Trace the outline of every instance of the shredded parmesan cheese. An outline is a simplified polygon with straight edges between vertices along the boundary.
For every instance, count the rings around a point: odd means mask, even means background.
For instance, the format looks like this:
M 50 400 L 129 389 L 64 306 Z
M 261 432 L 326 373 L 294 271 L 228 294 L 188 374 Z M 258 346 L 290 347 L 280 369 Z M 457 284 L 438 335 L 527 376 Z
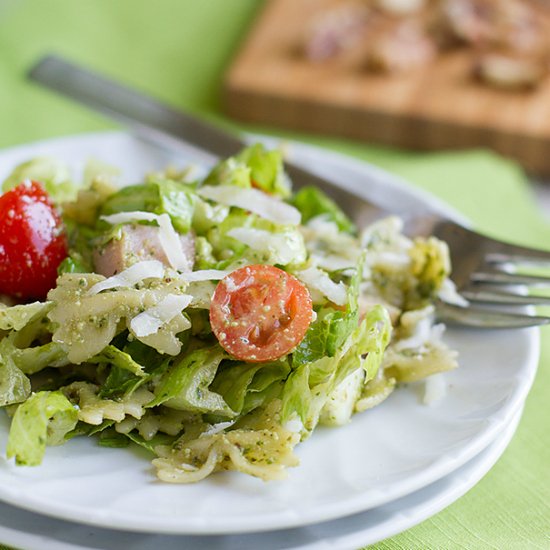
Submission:
M 320 292 L 328 299 L 335 304 L 342 306 L 348 302 L 346 287 L 343 282 L 337 283 L 333 282 L 327 273 L 314 267 L 309 268 L 295 273 L 296 277 L 306 284 L 309 288 L 314 289 Z
M 191 267 L 190 264 L 189 259 L 182 250 L 182 245 L 178 234 L 174 229 L 168 214 L 161 214 L 157 220 L 160 228 L 159 237 L 162 247 L 171 266 L 175 269 L 181 271 L 189 271 Z
M 205 186 L 197 190 L 198 196 L 229 206 L 235 206 L 255 213 L 266 219 L 275 223 L 286 225 L 298 225 L 301 220 L 301 214 L 296 208 L 257 189 L 246 189 L 230 185 L 220 186 Z
M 156 214 L 150 212 L 140 211 L 130 211 L 128 212 L 122 212 L 110 215 L 102 216 L 101 215 L 100 219 L 112 225 L 125 224 L 132 223 L 140 221 L 157 221 L 159 216 Z
M 88 292 L 89 295 L 94 295 L 105 290 L 123 287 L 131 287 L 140 282 L 146 279 L 154 278 L 161 279 L 164 275 L 164 267 L 162 263 L 156 260 L 151 260 L 137 263 L 115 275 L 97 283 L 90 288 Z
M 170 321 L 191 303 L 192 297 L 188 295 L 169 294 L 164 298 L 155 306 L 150 308 L 133 318 L 130 324 L 131 331 L 138 337 L 145 337 L 156 333 L 162 326 Z

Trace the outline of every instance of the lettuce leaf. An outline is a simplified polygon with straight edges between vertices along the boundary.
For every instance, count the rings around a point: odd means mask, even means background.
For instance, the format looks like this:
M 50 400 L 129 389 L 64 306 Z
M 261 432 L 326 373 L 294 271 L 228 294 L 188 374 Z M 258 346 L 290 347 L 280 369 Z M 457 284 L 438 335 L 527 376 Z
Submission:
M 6 337 L 0 344 L 0 407 L 23 402 L 27 399 L 31 392 L 31 384 L 29 379 L 16 364 L 13 358 L 12 350 L 15 348 Z
M 77 423 L 78 417 L 77 411 L 68 399 L 60 392 L 40 392 L 33 395 L 24 403 L 19 406 L 12 420 L 7 447 L 7 458 L 15 457 L 17 465 L 35 466 L 42 462 L 45 451 L 46 445 L 59 445 L 65 441 L 65 435 L 74 429 Z
M 204 185 L 235 185 L 239 187 L 248 188 L 254 186 L 270 194 L 286 198 L 290 196 L 291 192 L 289 178 L 285 175 L 281 152 L 276 150 L 268 150 L 261 144 L 255 144 L 244 149 L 237 155 L 224 160 L 217 164 L 204 180 Z
M 246 164 L 246 163 L 234 157 L 230 157 L 227 159 L 223 160 L 215 166 L 207 176 L 203 182 L 204 185 L 234 185 L 243 188 L 251 188 L 251 169 Z
M 106 429 L 101 431 L 99 435 L 99 440 L 98 442 L 99 446 L 110 448 L 124 448 L 129 446 L 130 441 L 125 434 L 118 433 L 114 428 L 110 427 Z
M 273 385 L 285 379 L 291 371 L 288 363 L 284 361 L 252 364 L 248 363 L 237 363 L 228 361 L 221 368 L 212 384 L 211 389 L 222 396 L 229 407 L 237 413 L 244 414 L 263 403 L 267 394 L 271 396 L 274 389 Z M 255 397 L 249 394 L 256 394 Z M 269 392 L 265 391 L 270 388 Z
M 352 221 L 348 218 L 336 203 L 318 188 L 311 186 L 307 186 L 302 188 L 292 197 L 291 202 L 302 214 L 302 223 L 306 223 L 311 219 L 318 216 L 323 216 L 328 220 L 336 224 L 339 230 L 348 233 L 355 233 L 356 228 Z
M 92 358 L 88 359 L 88 362 L 96 364 L 110 364 L 120 369 L 125 370 L 138 377 L 142 377 L 146 376 L 143 366 L 136 362 L 129 354 L 122 351 L 113 345 L 108 345 L 98 354 Z
M 131 211 L 146 211 L 161 214 L 165 213 L 169 215 L 176 230 L 181 233 L 187 233 L 191 227 L 196 197 L 187 184 L 168 180 L 163 180 L 124 187 L 107 199 L 101 208 L 100 215 L 108 215 L 120 212 Z
M 287 380 L 284 386 L 282 416 L 284 422 L 297 413 L 307 431 L 313 430 L 318 423 L 320 412 L 332 392 L 350 375 L 361 367 L 365 372 L 364 384 L 376 375 L 391 335 L 391 322 L 386 309 L 381 306 L 375 306 L 367 314 L 363 320 L 347 338 L 334 357 L 325 356 L 313 362 L 302 364 L 295 368 Z
M 229 213 L 230 209 L 228 206 L 219 204 L 211 204 L 197 196 L 195 198 L 195 208 L 193 213 L 192 226 L 197 235 L 204 235 L 211 229 L 221 223 L 222 223 Z
M 233 410 L 227 405 L 222 396 L 209 389 L 218 369 L 219 364 L 226 356 L 224 350 L 217 344 L 211 347 L 196 350 L 188 354 L 180 361 L 170 366 L 161 379 L 158 387 L 155 392 L 155 398 L 146 407 L 152 407 L 161 405 L 178 410 L 216 414 L 231 417 L 236 416 Z
M 65 348 L 59 344 L 54 342 L 50 342 L 39 346 L 24 348 L 17 348 L 12 345 L 10 351 L 13 361 L 22 372 L 28 375 L 36 373 L 47 367 L 62 367 L 70 364 Z M 7 338 L 0 346 L 3 350 L 9 346 Z
M 258 216 L 235 209 L 220 223 L 207 232 L 207 242 L 200 241 L 195 244 L 199 257 L 208 263 L 216 262 L 216 267 L 221 268 L 225 267 L 223 262 L 233 262 L 243 257 L 250 261 L 275 265 L 301 264 L 306 261 L 307 255 L 305 243 L 302 235 L 296 226 L 275 224 Z
M 291 193 L 290 184 L 289 180 L 284 171 L 283 159 L 280 151 L 276 150 L 268 150 L 261 144 L 257 143 L 244 149 L 235 157 L 246 164 L 250 170 L 250 175 L 253 185 L 266 192 L 284 198 L 288 198 Z
M 129 396 L 141 386 L 150 381 L 152 377 L 156 376 L 165 371 L 171 359 L 163 356 L 154 349 L 137 340 L 127 342 L 128 333 L 124 332 L 113 339 L 113 344 L 107 347 L 117 349 L 116 355 L 118 359 L 111 362 L 111 367 L 107 378 L 101 387 L 99 397 L 106 398 Z M 122 352 L 117 348 L 123 346 Z
M 25 180 L 33 180 L 42 183 L 46 191 L 53 201 L 58 204 L 64 202 L 74 200 L 78 192 L 79 186 L 73 183 L 70 179 L 69 170 L 67 166 L 58 160 L 47 157 L 37 157 L 18 165 L 4 181 L 2 185 L 2 191 L 5 192 L 17 186 Z
M 20 330 L 32 321 L 45 315 L 52 306 L 51 302 L 34 302 L 27 304 L 22 304 L 9 307 L 4 307 L 0 308 L 0 330 Z
M 176 441 L 177 437 L 162 433 L 158 433 L 152 438 L 146 441 L 140 434 L 135 431 L 130 432 L 123 435 L 134 443 L 140 446 L 150 452 L 156 455 L 155 448 L 161 445 L 166 446 L 170 446 Z
M 317 312 L 317 318 L 310 326 L 304 338 L 294 351 L 292 357 L 292 363 L 294 368 L 306 363 L 312 362 L 327 356 L 333 357 L 357 325 L 359 317 L 358 304 L 359 286 L 362 278 L 364 259 L 363 255 L 359 260 L 354 274 L 351 279 L 347 292 L 348 302 L 344 310 L 327 307 L 323 308 Z

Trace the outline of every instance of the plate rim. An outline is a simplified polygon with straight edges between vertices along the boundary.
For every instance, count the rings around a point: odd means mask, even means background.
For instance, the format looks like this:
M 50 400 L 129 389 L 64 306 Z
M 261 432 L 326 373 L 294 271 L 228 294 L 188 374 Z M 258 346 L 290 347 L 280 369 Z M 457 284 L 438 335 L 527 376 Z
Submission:
M 387 491 L 365 504 L 364 494 L 357 495 L 334 505 L 325 505 L 314 513 L 307 512 L 298 518 L 281 517 L 280 512 L 273 518 L 273 513 L 256 516 L 243 528 L 243 524 L 236 527 L 234 519 L 218 520 L 215 526 L 189 525 L 175 524 L 175 519 L 154 518 L 154 524 L 139 523 L 128 517 L 122 518 L 116 515 L 93 517 L 85 510 L 76 511 L 70 506 L 57 505 L 44 510 L 44 501 L 26 497 L 23 502 L 0 485 L 0 500 L 21 508 L 58 518 L 100 527 L 110 527 L 123 530 L 172 534 L 230 534 L 290 528 L 328 521 L 357 513 L 380 506 L 409 494 L 451 473 L 486 448 L 522 405 L 532 385 L 536 373 L 540 351 L 540 332 L 535 328 L 523 329 L 528 339 L 528 354 L 524 360 L 529 376 L 523 377 L 508 400 L 504 414 L 498 415 L 492 423 L 474 437 L 456 453 L 451 456 L 445 455 L 431 464 L 428 468 L 411 479 L 400 483 L 399 489 Z M 442 200 L 435 198 L 428 192 L 418 189 L 401 178 L 369 163 L 318 147 L 290 140 L 294 151 L 304 150 L 312 154 L 322 152 L 324 157 L 334 162 L 353 166 L 355 170 L 372 172 L 389 181 L 397 188 L 405 188 L 407 192 L 429 202 L 435 208 L 441 208 Z M 129 132 L 108 131 L 77 134 L 32 142 L 0 150 L 0 157 L 33 147 L 60 146 L 80 140 L 84 142 L 104 138 L 140 140 Z M 274 138 L 268 138 L 272 143 Z
M 382 532 L 378 531 L 381 527 L 377 525 L 366 529 L 349 531 L 342 535 L 338 535 L 333 538 L 327 538 L 324 534 L 318 538 L 341 549 L 347 548 L 351 550 L 382 541 L 410 529 L 440 512 L 455 502 L 475 486 L 496 464 L 507 449 L 515 434 L 522 418 L 523 406 L 511 421 L 488 447 L 465 464 L 444 478 L 434 482 L 434 486 L 447 480 L 450 485 L 427 498 L 424 502 L 410 505 L 408 513 L 398 512 L 399 516 L 396 522 L 391 516 L 382 523 Z M 0 537 L 4 537 L 8 533 L 8 539 L 2 539 L 2 544 L 23 545 L 30 550 L 98 550 L 96 546 L 83 546 L 65 542 L 60 544 L 59 540 L 45 541 L 43 535 L 35 534 L 0 525 Z M 287 550 L 312 550 L 317 541 L 312 541 L 304 545 L 287 547 Z M 323 524 L 311 526 L 311 530 L 321 527 L 326 528 L 343 520 L 340 518 Z M 430 488 L 432 484 L 403 498 L 403 500 L 412 499 Z M 46 517 L 46 519 L 66 523 L 68 528 L 75 528 L 71 523 L 61 519 Z M 265 535 L 265 532 L 254 534 L 243 534 L 244 537 Z M 88 525 L 77 525 L 77 529 L 89 529 Z M 197 538 L 193 535 L 171 535 L 177 537 L 186 537 Z M 45 542 L 56 545 L 44 548 Z M 8 505 L 18 512 L 19 508 Z M 97 528 L 108 532 L 114 530 Z M 421 511 L 415 511 L 420 505 Z M 213 535 L 218 538 L 224 535 Z M 361 516 L 369 512 L 357 514 Z M 166 536 L 158 533 L 159 537 Z M 281 534 L 278 530 L 274 534 Z M 130 533 L 136 535 L 141 533 Z

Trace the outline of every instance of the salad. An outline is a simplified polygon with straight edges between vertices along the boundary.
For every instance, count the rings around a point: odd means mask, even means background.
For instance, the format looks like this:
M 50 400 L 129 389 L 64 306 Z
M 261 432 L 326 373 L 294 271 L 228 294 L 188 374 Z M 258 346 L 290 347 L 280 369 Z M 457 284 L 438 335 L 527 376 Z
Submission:
M 435 238 L 411 240 L 403 235 L 401 220 L 391 217 L 359 230 L 336 204 L 318 189 L 306 186 L 293 193 L 280 152 L 255 145 L 219 163 L 205 177 L 193 178 L 191 171 L 170 169 L 146 175 L 140 184 L 120 186 L 115 168 L 92 163 L 86 168 L 82 182 L 74 182 L 63 164 L 43 157 L 19 165 L 4 183 L 0 203 L 0 363 L 0 405 L 12 419 L 6 454 L 19 465 L 40 465 L 48 446 L 64 444 L 74 437 L 92 436 L 104 447 L 142 446 L 151 452 L 157 477 L 166 482 L 194 483 L 219 470 L 236 470 L 268 481 L 286 476 L 286 467 L 298 465 L 293 449 L 320 425 L 337 426 L 348 423 L 353 415 L 381 404 L 399 384 L 416 381 L 457 367 L 456 355 L 442 340 L 443 326 L 434 324 L 434 301 L 440 293 L 453 294 L 447 245 Z

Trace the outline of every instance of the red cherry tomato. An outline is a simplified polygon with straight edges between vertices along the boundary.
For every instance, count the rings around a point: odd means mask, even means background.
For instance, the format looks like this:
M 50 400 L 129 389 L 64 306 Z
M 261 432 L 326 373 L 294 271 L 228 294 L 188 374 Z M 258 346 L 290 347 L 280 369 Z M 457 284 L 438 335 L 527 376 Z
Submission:
M 24 300 L 45 298 L 48 291 L 55 286 L 58 266 L 67 255 L 67 243 L 61 220 L 44 189 L 37 182 L 27 181 L 0 196 L 0 293 L 11 295 Z
M 277 359 L 287 354 L 302 341 L 312 320 L 312 302 L 307 288 L 293 276 L 278 268 L 267 265 L 250 265 L 236 270 L 225 277 L 217 286 L 211 303 L 210 318 L 212 329 L 221 345 L 229 354 L 238 359 L 250 362 L 263 362 Z

